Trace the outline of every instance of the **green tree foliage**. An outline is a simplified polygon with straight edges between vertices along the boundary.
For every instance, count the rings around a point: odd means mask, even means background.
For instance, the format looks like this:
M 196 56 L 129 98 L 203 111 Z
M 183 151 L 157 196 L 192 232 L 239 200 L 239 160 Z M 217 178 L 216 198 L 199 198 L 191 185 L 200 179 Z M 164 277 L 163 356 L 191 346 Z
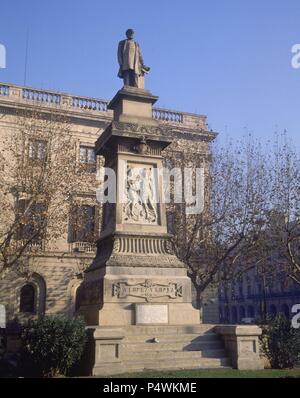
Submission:
M 270 362 L 272 368 L 278 369 L 291 368 L 295 366 L 300 361 L 300 330 L 293 328 L 290 320 L 285 317 L 281 312 L 275 317 L 269 320 L 268 324 L 262 326 L 263 332 L 261 339 L 261 347 L 264 354 Z
M 27 325 L 23 328 L 21 336 L 22 344 L 22 368 L 25 373 L 34 373 L 35 376 L 42 376 L 51 377 L 59 375 L 65 375 L 70 368 L 81 358 L 86 342 L 86 333 L 84 320 L 78 319 L 71 319 L 61 316 L 47 316 L 34 320 L 30 320 Z

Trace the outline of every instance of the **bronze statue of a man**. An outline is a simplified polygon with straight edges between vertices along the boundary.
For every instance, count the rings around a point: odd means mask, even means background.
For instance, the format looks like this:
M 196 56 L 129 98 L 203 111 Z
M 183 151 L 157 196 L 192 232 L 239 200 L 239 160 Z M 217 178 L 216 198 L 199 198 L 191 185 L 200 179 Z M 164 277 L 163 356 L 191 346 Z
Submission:
M 127 39 L 123 40 L 119 42 L 118 51 L 118 60 L 120 67 L 119 71 L 118 76 L 123 79 L 125 85 L 140 88 L 144 88 L 144 74 L 149 72 L 150 68 L 144 64 L 139 44 L 133 40 L 134 34 L 133 29 L 128 29 L 126 32 Z

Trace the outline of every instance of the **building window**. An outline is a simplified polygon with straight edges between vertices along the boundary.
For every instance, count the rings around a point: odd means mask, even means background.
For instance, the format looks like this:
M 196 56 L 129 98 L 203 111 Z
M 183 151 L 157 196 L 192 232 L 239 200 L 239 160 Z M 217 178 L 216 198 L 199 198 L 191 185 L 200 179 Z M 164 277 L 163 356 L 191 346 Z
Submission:
M 249 305 L 247 309 L 247 316 L 250 318 L 254 318 L 255 316 L 254 310 L 253 306 Z
M 277 314 L 277 309 L 275 305 L 273 303 L 272 305 L 270 305 L 269 310 L 269 314 L 273 319 Z
M 23 313 L 35 313 L 35 307 L 36 297 L 35 290 L 34 286 L 30 284 L 26 284 L 21 288 L 20 295 L 20 312 Z
M 221 300 L 225 299 L 225 292 L 224 283 L 221 282 L 219 288 L 218 292 L 219 296 L 219 300 Z
M 281 309 L 281 313 L 283 313 L 288 320 L 290 317 L 290 313 L 289 308 L 287 304 L 282 304 Z
M 224 314 L 224 322 L 227 324 L 230 322 L 229 309 L 228 307 L 225 307 Z
M 85 146 L 80 146 L 80 163 L 83 164 L 95 164 L 96 160 L 95 152 L 94 148 Z
M 168 233 L 173 234 L 175 233 L 174 223 L 175 223 L 174 217 L 174 213 L 169 211 L 167 211 L 167 227 Z
M 18 202 L 19 226 L 18 239 L 23 240 L 31 240 L 33 244 L 42 241 L 45 228 L 45 218 L 46 208 L 43 203 L 30 203 L 30 201 L 26 199 L 20 199 Z
M 238 320 L 238 316 L 236 307 L 232 307 L 231 314 L 232 312 L 231 320 L 233 324 L 237 324 Z
M 37 160 L 42 161 L 46 160 L 47 152 L 47 141 L 43 140 L 30 140 L 29 143 L 29 149 L 28 153 L 29 159 L 33 160 Z
M 240 283 L 239 286 L 239 298 L 241 298 L 242 300 L 243 296 L 243 284 Z
M 70 236 L 72 242 L 95 242 L 95 206 L 83 205 L 73 207 L 71 214 L 71 221 L 70 225 L 71 231 L 71 238 Z
M 219 307 L 219 323 L 223 323 L 224 320 L 223 315 L 223 311 L 222 307 Z
M 240 322 L 244 317 L 245 319 L 245 309 L 242 305 L 239 309 L 239 316 Z
M 236 286 L 234 281 L 233 280 L 231 287 L 231 300 L 235 301 L 236 299 Z
M 247 287 L 247 293 L 248 299 L 250 297 L 252 293 L 251 284 L 248 284 Z
M 261 297 L 263 293 L 262 285 L 260 282 L 258 285 L 258 291 L 259 297 Z

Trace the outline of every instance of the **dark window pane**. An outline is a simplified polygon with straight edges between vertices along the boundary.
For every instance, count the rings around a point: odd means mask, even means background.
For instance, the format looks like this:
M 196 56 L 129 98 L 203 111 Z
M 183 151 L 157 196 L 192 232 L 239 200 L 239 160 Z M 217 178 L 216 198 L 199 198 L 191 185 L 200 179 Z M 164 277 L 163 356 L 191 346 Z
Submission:
M 82 206 L 78 206 L 73 209 L 71 216 L 72 240 L 79 242 L 79 241 L 84 242 L 91 242 L 94 240 L 95 226 L 95 206 L 90 206 L 84 205 Z
M 35 290 L 33 286 L 29 284 L 22 286 L 22 288 L 20 294 L 20 312 L 35 313 Z
M 45 212 L 46 208 L 44 204 L 40 203 L 32 203 L 28 209 L 30 202 L 29 200 L 23 199 L 19 200 L 17 205 L 20 218 L 19 230 L 18 239 L 24 239 L 28 240 L 31 239 L 35 242 L 42 239 L 43 232 L 45 225 Z M 25 211 L 27 213 L 24 215 Z

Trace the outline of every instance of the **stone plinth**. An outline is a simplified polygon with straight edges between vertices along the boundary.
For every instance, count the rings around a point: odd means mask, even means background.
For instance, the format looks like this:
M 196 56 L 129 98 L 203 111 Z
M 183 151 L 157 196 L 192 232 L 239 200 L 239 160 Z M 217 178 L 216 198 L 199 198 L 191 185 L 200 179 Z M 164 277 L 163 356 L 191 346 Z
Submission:
M 79 366 L 80 375 L 109 375 L 121 373 L 125 371 L 121 357 L 121 345 L 125 335 L 125 330 L 120 328 L 101 328 L 98 327 L 94 328 L 88 328 L 88 344 Z
M 216 327 L 216 332 L 221 335 L 224 341 L 225 348 L 230 356 L 232 362 L 232 366 L 240 370 L 248 370 L 263 369 L 263 363 L 260 357 L 259 350 L 259 337 L 263 331 L 258 326 L 254 325 L 223 325 Z
M 157 101 L 158 97 L 153 95 L 147 90 L 142 89 L 128 86 L 124 86 L 115 96 L 108 105 L 108 109 L 112 109 L 114 112 L 114 120 L 120 122 L 141 123 L 145 123 L 148 125 L 158 125 L 158 122 L 152 118 L 152 105 Z

